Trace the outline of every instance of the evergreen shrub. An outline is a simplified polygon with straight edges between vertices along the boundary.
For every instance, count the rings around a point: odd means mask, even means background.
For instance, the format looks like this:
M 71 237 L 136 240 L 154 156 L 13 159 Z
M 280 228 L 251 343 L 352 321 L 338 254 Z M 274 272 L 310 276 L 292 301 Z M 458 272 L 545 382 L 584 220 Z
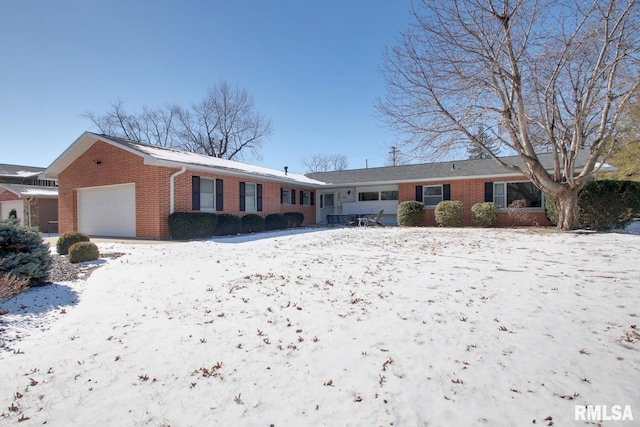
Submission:
M 439 227 L 458 227 L 462 225 L 463 213 L 464 204 L 460 201 L 450 200 L 439 202 L 435 209 L 435 220 Z
M 218 223 L 218 215 L 214 213 L 202 212 L 175 212 L 169 216 L 168 221 L 170 235 L 171 239 L 178 240 L 200 239 L 212 237 Z
M 213 234 L 217 236 L 222 236 L 235 235 L 240 233 L 242 228 L 242 221 L 240 217 L 236 215 L 232 214 L 219 214 L 218 217 L 218 223 Z
M 398 204 L 397 217 L 398 225 L 405 227 L 418 227 L 424 225 L 424 203 L 417 201 L 405 201 Z
M 269 231 L 272 230 L 280 230 L 285 229 L 289 227 L 289 222 L 285 215 L 277 213 L 273 213 L 275 214 L 270 214 L 266 216 L 265 221 L 265 229 Z
M 499 216 L 499 205 L 493 202 L 481 202 L 473 205 L 471 209 L 473 220 L 477 225 L 485 227 L 495 227 L 497 224 Z
M 13 275 L 19 280 L 28 280 L 31 287 L 46 282 L 52 264 L 52 260 L 49 250 L 49 245 L 43 241 L 42 236 L 37 229 L 23 226 L 15 219 L 0 220 L 0 274 L 5 273 Z
M 72 232 L 70 233 L 66 233 L 59 237 L 56 243 L 56 250 L 58 254 L 63 255 L 67 255 L 70 247 L 74 244 L 80 242 L 90 242 L 90 237 L 84 233 L 76 232 Z
M 68 258 L 69 262 L 74 263 L 89 261 L 93 261 L 98 259 L 100 255 L 99 250 L 96 244 L 92 242 L 83 242 L 74 243 L 69 249 Z
M 632 181 L 601 180 L 588 182 L 579 194 L 580 221 L 582 226 L 594 230 L 606 230 L 614 228 L 623 228 L 640 214 L 640 183 Z
M 304 214 L 299 212 L 285 212 L 283 215 L 287 218 L 288 222 L 288 226 L 289 228 L 293 228 L 298 227 L 302 225 L 304 221 Z
M 259 215 L 255 214 L 245 214 L 241 219 L 241 232 L 246 233 L 261 232 L 265 230 L 265 221 L 263 217 Z

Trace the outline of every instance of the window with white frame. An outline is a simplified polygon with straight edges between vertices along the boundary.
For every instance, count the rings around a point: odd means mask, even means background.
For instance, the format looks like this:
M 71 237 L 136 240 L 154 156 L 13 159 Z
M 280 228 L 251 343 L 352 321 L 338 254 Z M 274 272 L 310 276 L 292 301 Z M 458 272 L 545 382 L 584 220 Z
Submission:
M 361 201 L 378 201 L 379 199 L 379 192 L 377 191 L 370 191 L 368 192 L 359 192 L 358 195 L 358 200 Z
M 256 184 L 252 183 L 245 183 L 245 210 L 248 212 L 257 212 L 257 199 Z
M 301 191 L 301 201 L 300 201 L 302 205 L 309 206 L 310 204 L 310 192 L 306 191 Z
M 200 178 L 200 211 L 215 211 L 215 179 Z
M 292 204 L 291 197 L 292 190 L 288 189 L 282 189 L 282 204 L 288 205 Z
M 524 182 L 500 182 L 494 183 L 493 200 L 496 204 L 502 208 L 508 208 L 515 200 L 525 200 L 525 208 L 539 208 L 543 207 L 543 194 L 532 182 L 528 181 Z
M 423 186 L 423 202 L 426 207 L 435 207 L 439 203 L 443 201 L 443 185 L 432 185 L 430 186 Z

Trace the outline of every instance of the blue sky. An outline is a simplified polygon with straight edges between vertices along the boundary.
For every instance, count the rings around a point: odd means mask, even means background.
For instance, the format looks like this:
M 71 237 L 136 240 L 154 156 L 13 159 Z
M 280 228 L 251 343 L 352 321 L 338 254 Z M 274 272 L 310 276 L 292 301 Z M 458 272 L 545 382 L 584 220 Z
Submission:
M 48 166 L 85 130 L 96 130 L 82 114 L 88 111 L 102 113 L 109 109 L 112 102 L 120 99 L 128 111 L 136 111 L 143 106 L 156 107 L 171 103 L 187 106 L 202 99 L 210 86 L 222 81 L 244 88 L 254 97 L 257 110 L 273 120 L 274 133 L 262 149 L 263 160 L 250 163 L 278 169 L 286 165 L 294 172 L 304 172 L 302 161 L 314 154 L 344 154 L 350 168 L 385 166 L 388 160 L 388 148 L 397 137 L 385 128 L 374 107 L 375 99 L 385 95 L 385 87 L 380 71 L 385 46 L 392 46 L 409 22 L 411 0 L 271 0 L 152 1 L 40 0 L 0 1 L 0 163 Z

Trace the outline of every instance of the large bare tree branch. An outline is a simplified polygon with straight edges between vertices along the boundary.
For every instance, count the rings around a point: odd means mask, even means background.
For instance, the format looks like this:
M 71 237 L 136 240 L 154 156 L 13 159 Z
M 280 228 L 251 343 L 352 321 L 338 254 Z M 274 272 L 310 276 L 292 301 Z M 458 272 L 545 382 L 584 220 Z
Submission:
M 460 0 L 420 0 L 412 11 L 412 21 L 397 45 L 387 51 L 383 68 L 388 90 L 386 98 L 378 102 L 378 108 L 389 125 L 403 136 L 403 148 L 426 158 L 433 158 L 460 151 L 464 145 L 475 145 L 508 170 L 524 174 L 548 195 L 566 206 L 561 214 L 562 228 L 570 228 L 576 225 L 577 216 L 575 206 L 578 192 L 602 163 L 598 161 L 609 153 L 615 133 L 620 131 L 620 114 L 639 82 L 639 7 L 636 0 Z M 539 163 L 538 154 L 551 151 L 555 156 L 555 169 L 549 172 Z M 496 155 L 510 151 L 519 155 L 525 166 L 507 164 Z M 498 145 L 494 148 L 486 146 L 475 131 L 480 125 Z M 589 153 L 585 166 L 576 171 L 576 158 L 585 148 Z

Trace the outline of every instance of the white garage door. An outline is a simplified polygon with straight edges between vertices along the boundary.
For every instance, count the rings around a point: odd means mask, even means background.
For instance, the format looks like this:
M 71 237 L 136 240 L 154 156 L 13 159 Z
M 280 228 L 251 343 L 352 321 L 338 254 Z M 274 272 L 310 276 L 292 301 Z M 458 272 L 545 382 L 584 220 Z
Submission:
M 6 201 L 0 202 L 0 219 L 7 219 L 12 210 L 15 209 L 17 215 L 17 219 L 21 221 L 19 222 L 24 225 L 24 204 L 23 200 L 15 200 L 11 201 Z
M 78 231 L 93 236 L 136 237 L 135 183 L 129 184 L 78 189 Z

